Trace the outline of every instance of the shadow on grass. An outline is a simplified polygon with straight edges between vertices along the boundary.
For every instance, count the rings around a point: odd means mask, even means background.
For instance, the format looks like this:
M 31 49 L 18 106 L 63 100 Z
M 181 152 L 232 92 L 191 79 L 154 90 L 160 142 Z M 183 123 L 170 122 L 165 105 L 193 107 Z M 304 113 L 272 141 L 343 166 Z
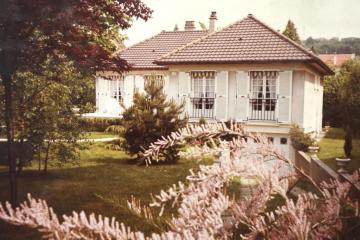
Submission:
M 126 202 L 133 195 L 140 199 L 145 204 L 151 202 L 150 193 L 159 193 L 161 189 L 165 189 L 169 187 L 173 184 L 184 180 L 189 173 L 190 168 L 196 169 L 198 164 L 194 161 L 182 160 L 175 164 L 170 164 L 164 163 L 151 165 L 151 167 L 141 166 L 137 165 L 136 159 L 127 156 L 122 153 L 112 152 L 105 153 L 101 152 L 88 152 L 83 156 L 78 166 L 66 166 L 59 168 L 50 168 L 47 174 L 39 173 L 36 168 L 26 169 L 18 179 L 19 202 L 25 201 L 28 191 L 35 198 L 45 199 L 49 205 L 53 207 L 58 216 L 69 215 L 74 211 L 78 211 L 83 210 L 87 213 L 93 213 L 111 217 L 113 216 L 133 229 L 151 233 L 153 229 L 123 209 L 112 206 L 97 197 L 97 196 L 114 197 L 122 204 L 126 207 Z M 33 232 L 29 233 L 25 230 L 2 223 L 0 223 L 0 239 L 40 239 Z M 8 182 L 7 169 L 0 169 L 0 190 L 0 203 L 9 199 L 8 192 Z

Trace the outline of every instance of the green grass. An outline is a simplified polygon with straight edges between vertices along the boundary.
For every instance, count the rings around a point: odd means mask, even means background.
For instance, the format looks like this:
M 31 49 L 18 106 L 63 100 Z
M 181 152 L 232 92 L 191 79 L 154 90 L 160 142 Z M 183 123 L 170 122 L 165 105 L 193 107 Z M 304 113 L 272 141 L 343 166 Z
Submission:
M 90 139 L 94 139 L 107 138 L 111 138 L 118 137 L 120 136 L 111 133 L 105 132 L 87 132 L 89 133 L 85 133 L 84 137 Z
M 147 232 L 153 231 L 152 227 L 141 221 L 129 213 L 126 209 L 112 205 L 102 199 L 114 199 L 120 203 L 120 205 L 126 206 L 126 202 L 132 194 L 146 203 L 150 202 L 150 193 L 158 193 L 161 189 L 165 189 L 180 180 L 184 180 L 189 173 L 190 168 L 196 169 L 198 165 L 195 160 L 185 160 L 181 159 L 176 165 L 154 165 L 149 167 L 136 165 L 132 159 L 124 153 L 119 151 L 106 150 L 103 142 L 91 145 L 90 149 L 82 151 L 80 160 L 78 165 L 69 164 L 60 168 L 55 167 L 51 167 L 47 175 L 42 174 L 36 171 L 36 162 L 34 167 L 29 167 L 18 179 L 19 198 L 21 202 L 26 199 L 26 195 L 29 191 L 33 197 L 45 199 L 60 217 L 63 214 L 70 214 L 73 210 L 78 211 L 83 210 L 87 213 L 92 213 L 101 214 L 104 216 L 114 216 L 120 221 L 133 228 Z M 24 228 L 15 227 L 0 222 L 0 239 L 40 239 L 37 233 Z M 0 202 L 8 201 L 8 188 L 7 169 L 0 166 Z
M 344 144 L 344 140 L 343 139 L 344 133 L 342 129 L 335 129 L 331 128 L 324 138 L 319 141 L 320 150 L 318 154 L 319 159 L 320 159 L 333 169 L 337 170 L 335 158 L 344 156 L 344 152 L 343 148 Z M 353 171 L 360 168 L 360 139 L 353 139 L 353 147 L 351 161 L 347 168 L 351 171 Z

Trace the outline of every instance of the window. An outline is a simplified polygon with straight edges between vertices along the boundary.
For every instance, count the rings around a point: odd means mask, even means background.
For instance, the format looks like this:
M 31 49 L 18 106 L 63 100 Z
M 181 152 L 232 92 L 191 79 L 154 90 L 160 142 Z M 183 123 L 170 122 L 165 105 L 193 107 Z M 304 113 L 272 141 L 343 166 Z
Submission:
M 124 78 L 122 77 L 118 77 L 108 81 L 110 93 L 112 98 L 114 98 L 119 102 L 123 102 L 124 96 Z
M 275 112 L 277 96 L 276 93 L 276 84 L 278 72 L 272 71 L 254 71 L 250 73 L 250 77 L 251 83 L 250 87 L 251 95 L 250 93 L 251 114 L 250 118 L 257 120 L 275 120 Z
M 164 80 L 164 76 L 162 75 L 150 74 L 152 75 L 144 75 L 144 87 L 151 82 L 154 82 L 156 86 L 164 86 L 165 82 Z
M 192 116 L 190 117 L 198 118 L 202 117 L 209 118 L 213 117 L 214 104 L 215 92 L 215 72 L 206 71 L 202 72 L 195 71 L 190 73 L 191 77 L 191 89 L 193 93 L 191 100 L 193 109 Z

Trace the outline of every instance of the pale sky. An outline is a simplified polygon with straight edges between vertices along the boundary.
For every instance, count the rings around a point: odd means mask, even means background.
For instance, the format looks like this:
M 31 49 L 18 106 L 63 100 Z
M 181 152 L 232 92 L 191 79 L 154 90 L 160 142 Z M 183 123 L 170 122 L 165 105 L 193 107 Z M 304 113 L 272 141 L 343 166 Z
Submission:
M 273 28 L 282 31 L 285 27 L 288 19 L 292 19 L 302 40 L 310 36 L 315 37 L 323 37 L 327 38 L 336 37 L 342 38 L 347 37 L 360 37 L 360 0 L 142 0 L 154 11 L 151 19 L 146 22 L 138 19 L 126 33 L 129 39 L 125 43 L 127 47 L 152 36 L 163 30 L 173 30 L 176 23 L 182 31 L 184 26 L 185 20 L 194 20 L 197 24 L 200 20 L 208 26 L 209 18 L 211 11 L 217 11 L 218 20 L 215 27 L 224 27 L 244 17 L 250 13 Z M 198 29 L 201 28 L 196 24 Z

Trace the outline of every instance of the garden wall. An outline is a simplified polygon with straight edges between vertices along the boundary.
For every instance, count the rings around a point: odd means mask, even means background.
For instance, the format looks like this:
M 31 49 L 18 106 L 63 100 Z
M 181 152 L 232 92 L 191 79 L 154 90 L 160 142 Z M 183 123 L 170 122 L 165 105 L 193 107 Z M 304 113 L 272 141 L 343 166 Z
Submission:
M 301 151 L 297 151 L 295 154 L 295 165 L 299 168 L 303 170 L 305 174 L 306 174 L 313 179 L 315 183 L 319 185 L 322 181 L 327 181 L 330 179 L 340 179 L 344 181 L 347 181 L 353 185 L 350 191 L 350 197 L 353 199 L 360 199 L 360 182 L 354 183 L 351 179 L 350 174 L 346 173 L 340 173 L 340 174 L 336 172 L 328 166 L 315 155 L 309 156 L 305 153 Z
M 309 176 L 318 184 L 319 184 L 324 181 L 326 181 L 332 178 L 335 179 L 339 177 L 339 174 L 337 173 L 328 166 L 325 163 L 318 159 L 319 158 L 315 155 L 309 156 L 305 153 L 301 151 L 297 151 L 295 157 L 295 165 L 301 169 Z

